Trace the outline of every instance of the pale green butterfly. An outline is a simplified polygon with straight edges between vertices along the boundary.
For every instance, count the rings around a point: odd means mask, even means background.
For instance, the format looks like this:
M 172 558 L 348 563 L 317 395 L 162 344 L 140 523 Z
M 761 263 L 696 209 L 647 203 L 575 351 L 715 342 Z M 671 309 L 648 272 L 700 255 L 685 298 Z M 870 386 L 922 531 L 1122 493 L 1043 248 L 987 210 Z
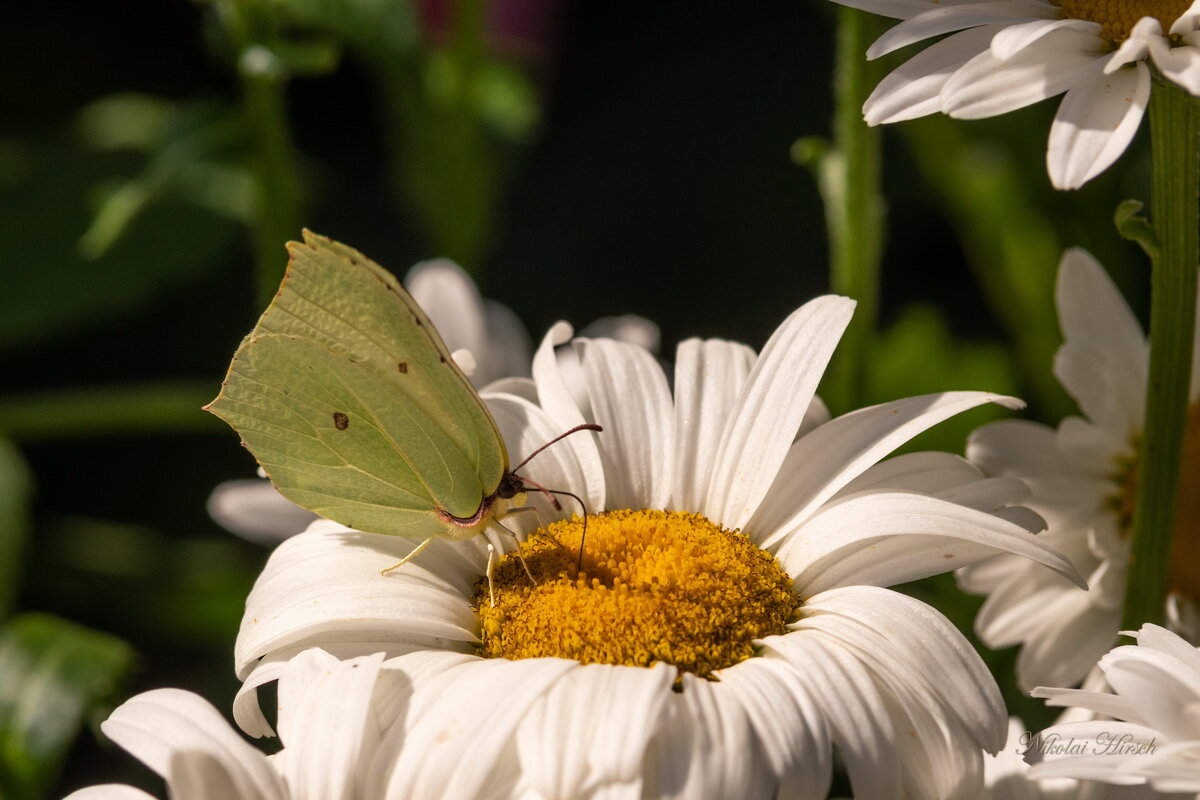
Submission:
M 416 556 L 435 538 L 465 539 L 477 534 L 520 504 L 527 487 L 548 491 L 511 471 L 504 441 L 487 407 L 457 364 L 428 317 L 391 273 L 350 247 L 305 230 L 302 242 L 288 242 L 289 264 L 278 294 L 235 353 L 219 395 L 205 408 L 232 426 L 278 489 L 286 498 L 315 513 L 358 530 L 416 538 L 424 540 L 390 571 Z M 601 430 L 589 424 L 567 432 L 550 443 L 578 430 Z

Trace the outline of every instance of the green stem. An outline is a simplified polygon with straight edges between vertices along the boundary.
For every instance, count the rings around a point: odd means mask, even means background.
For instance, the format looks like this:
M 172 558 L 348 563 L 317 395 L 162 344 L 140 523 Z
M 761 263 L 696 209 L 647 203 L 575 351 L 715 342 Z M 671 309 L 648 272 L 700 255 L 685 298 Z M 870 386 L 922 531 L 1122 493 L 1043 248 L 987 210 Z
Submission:
M 823 391 L 831 405 L 842 410 L 856 406 L 863 398 L 865 367 L 876 330 L 884 203 L 880 191 L 881 155 L 881 132 L 867 126 L 862 117 L 862 105 L 878 79 L 878 66 L 866 60 L 865 53 L 877 33 L 878 18 L 858 10 L 841 6 L 839 12 L 835 82 L 835 108 L 832 152 L 823 159 L 821 174 L 830 239 L 831 291 L 854 298 L 858 303 L 854 319 L 839 344 L 838 354 Z
M 1164 619 L 1182 445 L 1186 427 L 1192 357 L 1198 265 L 1200 261 L 1200 240 L 1198 236 L 1200 173 L 1200 105 L 1183 89 L 1170 81 L 1156 80 L 1149 105 L 1153 170 L 1151 214 L 1158 247 L 1152 273 L 1149 370 L 1126 598 L 1122 623 L 1125 630 L 1135 630 L 1146 622 L 1159 623 Z
M 253 239 L 256 268 L 255 286 L 259 305 L 264 307 L 274 298 L 286 266 L 285 242 L 298 237 L 302 223 L 301 192 L 297 161 L 286 112 L 286 89 L 288 76 L 285 67 L 262 42 L 267 39 L 268 23 L 254 4 L 227 2 L 220 9 L 238 56 L 238 71 L 244 112 L 253 145 L 253 163 L 257 180 L 257 199 Z

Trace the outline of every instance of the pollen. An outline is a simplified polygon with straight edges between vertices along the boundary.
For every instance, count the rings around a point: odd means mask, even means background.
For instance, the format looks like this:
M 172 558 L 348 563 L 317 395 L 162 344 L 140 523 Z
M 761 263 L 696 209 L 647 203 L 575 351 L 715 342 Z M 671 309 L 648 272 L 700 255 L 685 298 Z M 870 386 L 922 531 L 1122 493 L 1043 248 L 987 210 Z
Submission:
M 582 569 L 576 569 L 583 523 L 579 518 L 553 523 L 530 536 L 519 548 L 530 574 L 513 553 L 498 564 L 494 577 L 495 605 L 490 605 L 486 580 L 478 584 L 474 602 L 482 624 L 481 656 L 510 659 L 557 657 L 593 663 L 645 666 L 664 661 L 703 678 L 754 655 L 754 639 L 784 632 L 800 606 L 789 577 L 772 556 L 755 545 L 746 535 L 721 528 L 701 515 L 653 510 L 619 510 L 588 517 Z
M 1169 590 L 1186 596 L 1194 600 L 1200 600 L 1200 401 L 1190 406 L 1182 450 L 1180 468 L 1180 484 L 1177 496 L 1170 565 Z M 1127 538 L 1131 533 L 1139 471 L 1136 457 L 1127 457 L 1118 462 L 1114 476 L 1118 489 L 1109 499 L 1108 507 L 1117 514 L 1121 534 Z M 1134 448 L 1136 452 L 1138 442 L 1134 440 Z
M 1125 40 L 1138 20 L 1148 16 L 1158 19 L 1165 34 L 1170 27 L 1190 6 L 1190 0 L 1058 0 L 1064 17 L 1095 22 L 1102 26 L 1101 38 L 1116 46 Z

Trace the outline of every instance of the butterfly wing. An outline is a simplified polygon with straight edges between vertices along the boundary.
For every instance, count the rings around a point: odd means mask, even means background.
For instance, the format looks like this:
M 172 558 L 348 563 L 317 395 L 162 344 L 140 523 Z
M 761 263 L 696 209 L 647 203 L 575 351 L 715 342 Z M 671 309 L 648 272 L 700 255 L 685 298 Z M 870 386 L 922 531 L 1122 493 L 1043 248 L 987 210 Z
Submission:
M 289 243 L 291 260 L 279 294 L 235 355 L 221 393 L 208 408 L 235 428 L 278 488 L 289 499 L 324 516 L 359 529 L 417 537 L 446 531 L 435 512 L 440 509 L 459 517 L 470 517 L 496 488 L 507 467 L 507 453 L 493 419 L 426 316 L 392 275 L 353 249 L 306 231 L 303 243 Z

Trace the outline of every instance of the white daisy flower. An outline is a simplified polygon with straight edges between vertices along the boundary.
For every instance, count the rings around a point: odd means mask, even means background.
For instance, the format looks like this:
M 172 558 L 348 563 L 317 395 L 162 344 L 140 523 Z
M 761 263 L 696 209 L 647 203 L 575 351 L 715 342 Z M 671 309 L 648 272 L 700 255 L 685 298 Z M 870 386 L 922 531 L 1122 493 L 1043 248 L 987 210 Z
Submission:
M 394 719 L 393 707 L 410 696 L 407 677 L 379 654 L 341 661 L 315 648 L 298 655 L 282 671 L 279 681 L 278 725 L 282 750 L 270 757 L 244 740 L 212 705 L 198 695 L 179 689 L 157 689 L 135 696 L 116 709 L 100 727 L 107 737 L 143 762 L 167 782 L 169 796 L 175 800 L 369 800 L 375 796 L 367 792 L 371 766 Z M 67 800 L 147 800 L 153 796 L 131 786 L 110 784 L 83 788 L 69 795 Z
M 1050 132 L 1046 163 L 1054 187 L 1076 189 L 1112 165 L 1133 138 L 1147 105 L 1151 83 L 1150 62 L 1162 75 L 1194 94 L 1200 94 L 1200 3 L 1174 0 L 834 0 L 842 4 L 902 20 L 874 43 L 866 55 L 873 59 L 931 37 L 949 34 L 902 64 L 881 82 L 863 106 L 868 124 L 890 123 L 940 112 L 967 120 L 999 115 L 1065 92 Z
M 1067 418 L 1055 430 L 1033 421 L 1011 420 L 992 423 L 975 431 L 968 442 L 967 457 L 992 475 L 1016 477 L 1028 484 L 1033 494 L 1026 504 L 1047 519 L 1048 529 L 1042 537 L 1070 558 L 1080 574 L 1089 577 L 1087 590 L 1025 560 L 1000 557 L 966 568 L 959 575 L 960 586 L 968 592 L 989 595 L 975 622 L 979 637 L 992 648 L 1023 644 L 1016 668 L 1020 686 L 1077 684 L 1115 642 L 1122 613 L 1137 474 L 1137 444 L 1142 423 L 1149 348 L 1139 323 L 1101 266 L 1085 251 L 1073 248 L 1063 256 L 1055 292 L 1065 341 L 1055 357 L 1054 373 L 1085 415 Z M 1196 636 L 1194 600 L 1200 595 L 1200 394 L 1200 360 L 1192 369 L 1192 396 L 1173 546 L 1169 616 L 1174 627 Z
M 535 585 L 517 560 L 506 558 L 495 572 L 495 605 L 488 598 L 485 542 L 439 540 L 403 568 L 379 575 L 417 544 L 321 521 L 276 549 L 249 597 L 234 656 L 243 685 L 234 716 L 252 736 L 271 733 L 254 695 L 299 652 L 316 644 L 338 655 L 439 653 L 459 659 L 451 669 L 412 673 L 413 694 L 396 729 L 396 759 L 379 797 L 772 797 L 825 798 L 830 783 L 832 749 L 838 747 L 857 799 L 977 797 L 984 749 L 994 753 L 1004 741 L 1005 712 L 994 681 L 966 640 L 935 609 L 882 587 L 934 574 L 1001 552 L 1021 554 L 1071 576 L 1069 562 L 1029 532 L 1042 521 L 1016 503 L 1028 490 L 1013 478 L 986 479 L 965 460 L 945 453 L 917 453 L 876 463 L 893 449 L 940 420 L 987 402 L 1016 407 L 1014 399 L 972 391 L 899 400 L 831 419 L 813 393 L 854 306 L 845 298 L 823 297 L 793 312 L 759 354 L 734 342 L 689 340 L 678 347 L 673 393 L 658 362 L 643 348 L 609 340 L 577 340 L 589 398 L 586 411 L 573 402 L 554 349 L 572 335 L 565 322 L 551 329 L 533 360 L 534 380 L 483 394 L 515 458 L 585 420 L 601 423 L 604 434 L 580 433 L 547 450 L 521 471 L 543 486 L 576 492 L 591 512 L 581 574 L 577 568 L 581 523 L 530 493 L 546 526 L 521 545 Z M 540 523 L 527 513 L 504 520 L 531 529 Z
M 483 298 L 471 278 L 455 263 L 445 258 L 417 263 L 405 276 L 404 285 L 431 319 L 447 345 L 477 388 L 499 382 L 502 389 L 504 379 L 529 375 L 530 341 L 524 326 L 512 310 L 498 302 Z M 210 517 L 222 527 L 250 541 L 271 546 L 296 533 L 318 517 L 280 495 L 260 471 L 259 479 L 235 479 L 216 485 L 206 505 Z M 610 337 L 638 344 L 656 353 L 660 334 L 656 324 L 638 315 L 600 318 L 585 329 L 593 335 Z M 578 368 L 573 353 L 565 353 L 566 369 Z M 570 381 L 582 395 L 582 380 Z
M 1104 656 L 1098 664 L 1113 691 L 1104 692 L 1038 687 L 1033 695 L 1046 698 L 1048 705 L 1082 707 L 1105 718 L 1057 725 L 1043 731 L 1026 757 L 1035 764 L 1029 775 L 1036 777 L 1068 777 L 1128 786 L 1147 785 L 1160 792 L 1179 792 L 1181 797 L 1200 797 L 1200 651 L 1163 627 L 1147 624 L 1134 634 L 1138 646 L 1119 646 Z

